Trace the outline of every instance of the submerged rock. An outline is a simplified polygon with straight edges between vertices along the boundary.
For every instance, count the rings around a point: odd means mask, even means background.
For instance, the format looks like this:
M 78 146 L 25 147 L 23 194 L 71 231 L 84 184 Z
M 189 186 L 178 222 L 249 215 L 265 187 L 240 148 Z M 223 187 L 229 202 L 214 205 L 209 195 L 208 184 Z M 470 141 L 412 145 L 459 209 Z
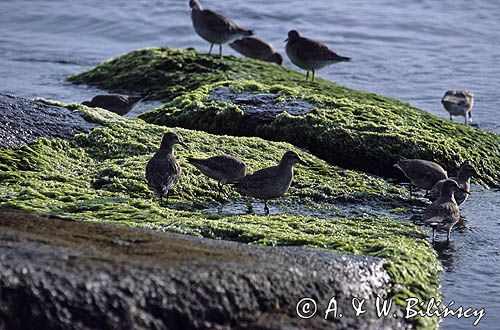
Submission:
M 168 126 L 178 126 L 220 134 L 245 135 L 259 136 L 271 140 L 286 141 L 303 148 L 333 164 L 390 177 L 403 177 L 392 166 L 399 156 L 424 159 L 436 161 L 449 171 L 454 172 L 466 161 L 470 161 L 479 171 L 482 179 L 487 183 L 496 186 L 500 184 L 500 135 L 483 131 L 445 120 L 396 100 L 365 92 L 355 91 L 321 79 L 305 83 L 303 74 L 271 64 L 247 59 L 239 59 L 231 56 L 220 59 L 193 51 L 161 48 L 139 50 L 110 60 L 89 71 L 70 77 L 72 82 L 89 84 L 112 90 L 123 90 L 139 93 L 150 93 L 151 97 L 168 102 L 163 106 L 140 116 L 148 122 Z M 278 94 L 280 102 L 301 101 L 314 104 L 314 110 L 305 114 L 283 113 L 270 122 L 250 119 L 259 117 L 261 113 L 246 114 L 242 104 L 231 100 L 223 102 L 214 101 L 212 93 L 223 88 L 229 88 L 235 93 Z
M 0 94 L 0 148 L 7 148 L 11 149 L 18 148 L 28 144 L 39 137 L 54 138 L 72 139 L 76 134 L 89 131 L 97 126 L 88 122 L 79 115 L 64 107 L 49 105 L 39 101 L 35 101 L 4 94 Z
M 241 329 L 285 329 L 291 327 L 321 329 L 325 327 L 367 329 L 380 328 L 403 329 L 411 326 L 398 308 L 393 309 L 400 317 L 377 318 L 374 306 L 365 305 L 368 312 L 356 318 L 351 307 L 352 296 L 374 302 L 377 296 L 387 297 L 393 284 L 384 267 L 385 261 L 379 258 L 343 255 L 315 250 L 289 247 L 262 247 L 210 240 L 102 224 L 61 220 L 54 217 L 0 210 L 0 326 L 4 329 L 36 328 L 41 329 L 135 328 L 162 329 L 204 329 L 208 328 Z M 311 319 L 300 319 L 296 313 L 296 305 L 303 297 L 313 297 L 318 303 L 318 315 Z M 325 322 L 323 313 L 332 297 L 336 298 L 338 305 L 343 307 L 343 317 L 331 318 Z

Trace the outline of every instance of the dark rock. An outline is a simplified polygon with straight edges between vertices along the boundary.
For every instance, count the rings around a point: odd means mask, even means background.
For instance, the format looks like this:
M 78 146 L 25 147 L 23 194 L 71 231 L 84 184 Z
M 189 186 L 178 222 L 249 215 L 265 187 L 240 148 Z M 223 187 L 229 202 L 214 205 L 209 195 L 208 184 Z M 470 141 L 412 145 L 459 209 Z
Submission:
M 207 101 L 230 102 L 238 106 L 244 111 L 244 115 L 239 124 L 238 131 L 240 135 L 254 136 L 256 130 L 259 126 L 273 122 L 279 114 L 285 111 L 291 115 L 306 115 L 316 107 L 312 104 L 302 100 L 290 100 L 283 102 L 278 102 L 277 98 L 278 94 L 268 93 L 253 93 L 246 91 L 236 93 L 227 88 L 220 88 L 210 92 L 210 96 Z
M 96 126 L 86 121 L 78 114 L 64 107 L 49 105 L 39 101 L 35 101 L 4 94 L 0 94 L 0 148 L 4 148 L 13 149 L 21 147 L 40 137 L 70 139 L 78 133 L 87 132 Z
M 402 318 L 376 318 L 373 309 L 366 303 L 367 313 L 355 318 L 351 306 L 351 297 L 366 298 L 373 302 L 376 296 L 386 296 L 391 287 L 390 279 L 383 267 L 384 260 L 376 258 L 353 256 L 300 248 L 251 246 L 230 242 L 191 238 L 183 236 L 102 224 L 60 220 L 53 217 L 8 211 L 0 211 L 0 327 L 7 329 L 35 328 L 40 329 L 147 329 L 323 329 L 327 327 L 361 329 L 386 328 L 397 329 L 409 327 Z M 312 319 L 302 319 L 296 316 L 296 304 L 302 297 L 310 297 L 318 301 L 318 312 Z M 324 312 L 332 295 L 336 298 L 343 317 L 324 321 Z

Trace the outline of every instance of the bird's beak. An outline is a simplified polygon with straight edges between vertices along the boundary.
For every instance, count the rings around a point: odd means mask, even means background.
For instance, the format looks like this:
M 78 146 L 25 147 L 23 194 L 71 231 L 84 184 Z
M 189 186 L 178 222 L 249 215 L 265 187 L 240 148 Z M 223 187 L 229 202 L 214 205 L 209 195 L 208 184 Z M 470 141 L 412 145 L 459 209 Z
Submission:
M 284 40 L 284 43 L 288 42 L 289 39 L 288 38 Z
M 471 193 L 464 189 L 460 188 L 458 189 L 464 193 L 469 194 L 467 195 L 471 195 Z
M 179 140 L 178 144 L 185 148 L 187 148 L 187 146 L 184 142 L 180 141 Z

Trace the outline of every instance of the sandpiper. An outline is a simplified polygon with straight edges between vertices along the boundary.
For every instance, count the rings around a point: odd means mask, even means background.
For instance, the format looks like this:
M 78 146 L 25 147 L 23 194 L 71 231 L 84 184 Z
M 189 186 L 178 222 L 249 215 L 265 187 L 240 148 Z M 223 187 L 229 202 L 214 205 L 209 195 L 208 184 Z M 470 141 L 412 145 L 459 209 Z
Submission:
M 218 155 L 205 159 L 187 158 L 187 161 L 197 168 L 201 172 L 205 175 L 217 181 L 218 183 L 218 197 L 223 193 L 223 185 L 236 182 L 246 176 L 247 172 L 246 164 L 239 158 L 227 155 Z
M 203 9 L 199 1 L 197 0 L 190 0 L 189 3 L 191 10 L 192 8 L 191 16 L 194 28 L 198 35 L 211 44 L 209 52 L 210 55 L 214 44 L 219 44 L 219 56 L 222 56 L 222 44 L 231 42 L 246 36 L 250 36 L 254 33 L 250 30 L 244 29 L 240 27 L 230 19 L 222 15 L 210 10 Z
M 457 224 L 460 219 L 460 213 L 458 205 L 454 197 L 454 193 L 457 191 L 461 191 L 466 194 L 471 194 L 458 186 L 456 181 L 447 178 L 442 184 L 439 198 L 429 205 L 424 214 L 424 220 L 426 224 L 432 227 L 433 231 L 433 241 L 434 239 L 434 233 L 435 229 L 447 230 L 447 242 L 449 242 L 452 228 Z
M 229 44 L 229 46 L 238 52 L 247 57 L 264 61 L 271 62 L 281 65 L 283 60 L 282 56 L 274 50 L 271 44 L 260 39 L 252 37 L 247 37 L 235 41 Z
M 235 184 L 235 188 L 244 195 L 259 199 L 264 200 L 264 209 L 266 214 L 269 214 L 269 209 L 267 204 L 268 200 L 279 198 L 285 194 L 289 188 L 293 177 L 293 166 L 298 163 L 305 164 L 298 154 L 292 151 L 287 151 L 283 156 L 278 165 L 271 167 L 262 169 L 252 174 L 246 176 Z
M 185 146 L 185 144 L 181 142 L 176 134 L 172 132 L 168 132 L 163 136 L 160 148 L 148 162 L 146 168 L 146 178 L 149 185 L 160 198 L 161 202 L 163 197 L 168 198 L 169 191 L 179 182 L 181 175 L 181 168 L 173 153 L 173 148 L 176 143 Z
M 299 34 L 295 29 L 288 32 L 288 38 L 285 40 L 286 44 L 286 52 L 292 63 L 303 69 L 307 70 L 306 81 L 308 81 L 309 71 L 312 71 L 312 80 L 314 82 L 315 70 L 321 69 L 329 65 L 337 63 L 351 60 L 351 58 L 338 55 L 329 49 L 325 44 L 308 38 L 302 37 Z
M 125 115 L 135 106 L 137 102 L 144 98 L 144 96 L 132 96 L 117 94 L 106 94 L 104 95 L 97 95 L 90 101 L 81 102 L 83 103 L 81 104 L 89 107 L 99 107 L 121 115 Z
M 412 195 L 412 184 L 427 191 L 431 189 L 437 181 L 447 179 L 447 173 L 441 166 L 434 162 L 418 159 L 406 159 L 401 157 L 394 166 L 403 172 L 406 177 L 411 181 L 409 188 L 410 198 Z
M 463 164 L 459 170 L 457 177 L 452 177 L 448 178 L 457 182 L 459 187 L 465 191 L 470 192 L 471 183 L 470 182 L 471 177 L 478 176 L 476 169 L 470 164 Z M 436 200 L 440 197 L 441 188 L 445 180 L 439 180 L 429 192 L 426 196 L 432 201 Z M 459 206 L 464 203 L 469 195 L 459 190 L 454 195 L 456 201 Z
M 450 120 L 452 120 L 452 116 L 464 116 L 466 125 L 472 121 L 472 112 L 471 112 L 474 102 L 474 97 L 472 93 L 468 91 L 460 90 L 450 90 L 446 92 L 441 101 L 445 109 L 449 112 L 450 116 Z

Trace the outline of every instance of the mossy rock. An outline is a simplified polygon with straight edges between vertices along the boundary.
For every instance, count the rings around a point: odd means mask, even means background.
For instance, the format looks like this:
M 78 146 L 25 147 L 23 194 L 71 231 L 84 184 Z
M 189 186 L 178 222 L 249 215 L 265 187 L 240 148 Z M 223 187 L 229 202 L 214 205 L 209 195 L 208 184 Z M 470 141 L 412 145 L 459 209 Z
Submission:
M 168 206 L 161 206 L 153 196 L 144 179 L 144 171 L 147 160 L 158 147 L 162 134 L 172 129 L 145 123 L 139 119 L 134 120 L 120 117 L 104 110 L 92 109 L 78 105 L 68 105 L 87 120 L 102 126 L 87 133 L 78 134 L 72 141 L 41 138 L 18 150 L 0 150 L 0 208 L 17 209 L 55 214 L 65 218 L 88 221 L 102 221 L 211 238 L 233 240 L 248 243 L 270 245 L 293 245 L 325 249 L 342 253 L 382 257 L 387 260 L 385 267 L 395 285 L 390 297 L 402 307 L 405 298 L 418 297 L 424 300 L 439 296 L 439 265 L 435 252 L 425 238 L 425 232 L 414 225 L 379 216 L 355 214 L 342 217 L 312 217 L 300 213 L 301 206 L 314 208 L 347 205 L 361 209 L 370 204 L 368 214 L 399 205 L 413 206 L 400 197 L 405 192 L 376 177 L 335 167 L 287 143 L 266 141 L 258 138 L 243 138 L 211 135 L 207 133 L 175 128 L 188 144 L 188 149 L 179 148 L 176 152 L 185 173 Z M 184 162 L 187 155 L 205 156 L 221 153 L 235 154 L 246 160 L 251 169 L 275 163 L 286 149 L 296 150 L 308 163 L 309 167 L 297 167 L 296 177 L 287 199 L 281 202 L 287 213 L 268 216 L 239 214 L 230 215 L 205 212 L 206 208 L 217 203 L 214 183 L 202 176 Z M 438 319 L 434 318 L 418 318 L 415 323 L 422 328 L 436 327 Z M 235 192 L 232 198 L 239 199 Z
M 150 94 L 150 98 L 165 101 L 165 105 L 141 116 L 144 120 L 156 124 L 202 130 L 213 133 L 239 135 L 243 133 L 278 141 L 285 141 L 304 148 L 333 164 L 390 177 L 402 177 L 392 166 L 398 156 L 432 160 L 438 162 L 452 174 L 465 162 L 469 161 L 477 167 L 483 182 L 495 186 L 500 184 L 500 138 L 498 134 L 487 132 L 443 119 L 396 100 L 364 92 L 352 90 L 319 78 L 314 82 L 306 82 L 302 73 L 268 63 L 229 56 L 221 59 L 191 50 L 184 50 L 160 48 L 138 50 L 110 60 L 88 71 L 68 78 L 73 82 L 90 84 L 114 91 L 125 91 Z M 283 112 L 272 121 L 249 126 L 241 106 L 235 103 L 210 100 L 210 94 L 222 88 L 230 88 L 234 93 L 247 92 L 277 94 L 279 103 L 294 100 L 307 101 L 315 106 L 308 114 L 292 115 Z

